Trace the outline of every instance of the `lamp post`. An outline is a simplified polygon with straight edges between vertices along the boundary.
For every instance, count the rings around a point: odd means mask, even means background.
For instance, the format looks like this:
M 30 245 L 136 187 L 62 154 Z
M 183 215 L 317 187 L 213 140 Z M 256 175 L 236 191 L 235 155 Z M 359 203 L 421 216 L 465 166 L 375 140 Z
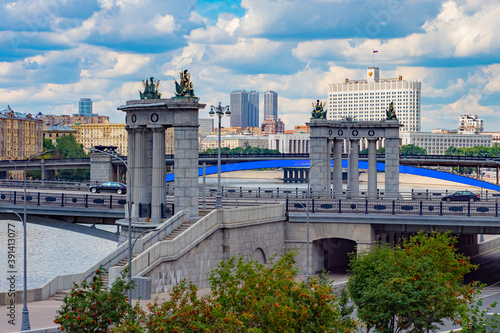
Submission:
M 221 181 L 221 119 L 224 114 L 229 117 L 231 113 L 228 106 L 223 107 L 220 101 L 217 107 L 212 105 L 209 114 L 212 118 L 216 114 L 218 118 L 218 171 L 217 190 L 215 206 L 215 209 L 219 209 L 222 208 L 222 204 Z
M 482 163 L 481 168 L 481 169 L 477 171 L 479 172 L 481 179 L 481 191 L 480 196 L 482 200 L 483 197 L 483 174 L 482 170 L 484 166 L 485 163 L 493 163 L 500 164 L 500 161 L 493 160 L 489 159 L 487 159 Z
M 312 164 L 309 168 L 309 172 L 307 192 L 307 196 L 306 225 L 307 232 L 306 233 L 307 240 L 306 253 L 306 272 L 305 277 L 306 283 L 308 282 L 309 278 L 309 256 L 310 252 L 309 248 L 310 242 L 310 233 L 309 222 L 310 200 L 310 183 L 311 171 L 315 165 L 320 164 L 318 163 L 323 163 L 323 161 L 317 161 L 316 163 Z
M 22 318 L 21 331 L 30 330 L 29 313 L 27 305 L 27 229 L 27 222 L 26 195 L 27 197 L 26 188 L 26 179 L 27 167 L 30 161 L 35 158 L 51 152 L 55 150 L 51 149 L 53 150 L 48 150 L 30 157 L 25 164 L 24 171 L 24 179 L 23 186 L 24 190 L 23 203 L 23 225 L 24 241 L 24 256 L 23 260 L 24 268 L 24 274 L 23 281 L 24 279 L 23 296 L 23 303 Z
M 128 280 L 129 284 L 131 282 L 132 270 L 131 264 L 132 260 L 132 248 L 133 250 L 132 241 L 132 221 L 131 217 L 132 205 L 133 205 L 131 192 L 132 186 L 132 176 L 128 167 L 128 164 L 121 158 L 117 155 L 95 148 L 85 148 L 88 150 L 95 152 L 99 152 L 110 156 L 119 160 L 123 163 L 126 168 L 127 172 L 127 197 L 128 219 L 128 265 L 129 269 Z M 128 294 L 129 304 L 132 305 L 132 290 L 128 289 Z

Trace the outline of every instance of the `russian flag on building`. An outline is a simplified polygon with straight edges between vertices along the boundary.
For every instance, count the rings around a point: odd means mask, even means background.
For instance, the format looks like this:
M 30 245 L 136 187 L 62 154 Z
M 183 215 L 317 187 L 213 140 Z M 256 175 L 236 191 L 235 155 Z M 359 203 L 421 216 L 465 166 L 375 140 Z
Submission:
M 373 53 L 378 53 L 378 50 L 373 50 Z

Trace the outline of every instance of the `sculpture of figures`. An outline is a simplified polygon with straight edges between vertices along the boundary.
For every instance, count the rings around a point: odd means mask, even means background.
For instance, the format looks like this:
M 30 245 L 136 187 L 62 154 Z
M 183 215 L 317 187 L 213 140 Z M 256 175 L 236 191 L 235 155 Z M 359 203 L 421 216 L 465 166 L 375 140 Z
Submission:
M 147 79 L 142 81 L 144 88 L 144 92 L 139 91 L 141 100 L 142 99 L 157 99 L 161 98 L 161 93 L 159 93 L 157 89 L 159 85 L 160 80 L 157 80 L 156 84 L 154 81 L 154 77 L 150 77 L 149 83 Z
M 386 120 L 397 120 L 396 112 L 395 111 L 393 106 L 393 102 L 392 101 L 389 105 L 389 109 L 386 109 Z
M 326 117 L 326 110 L 324 110 L 324 108 L 326 104 L 325 102 L 321 103 L 320 100 L 317 100 L 316 104 L 312 103 L 313 109 L 313 110 L 311 114 L 311 119 L 325 119 Z
M 176 89 L 176 97 L 196 97 L 194 94 L 194 90 L 192 82 L 190 82 L 190 75 L 187 69 L 182 72 L 180 72 L 180 85 L 174 78 Z

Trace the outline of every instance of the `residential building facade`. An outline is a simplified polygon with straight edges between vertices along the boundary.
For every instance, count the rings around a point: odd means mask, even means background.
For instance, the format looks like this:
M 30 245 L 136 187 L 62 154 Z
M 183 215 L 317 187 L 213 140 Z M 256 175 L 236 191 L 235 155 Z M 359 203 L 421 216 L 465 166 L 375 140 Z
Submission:
M 406 145 L 411 144 L 423 148 L 427 151 L 427 154 L 434 155 L 444 155 L 447 149 L 451 146 L 458 148 L 471 148 L 477 146 L 481 146 L 492 147 L 492 136 L 490 135 L 471 134 L 467 135 L 444 133 L 437 133 L 421 132 L 419 133 L 400 133 L 401 145 Z
M 58 140 L 62 137 L 68 135 L 73 135 L 76 139 L 77 134 L 77 130 L 72 128 L 71 126 L 67 126 L 53 125 L 55 126 L 45 127 L 43 129 L 43 138 L 51 140 L 54 145 L 56 145 Z
M 261 125 L 261 132 L 263 136 L 268 136 L 272 134 L 277 134 L 284 133 L 285 131 L 285 126 L 284 122 L 277 118 L 273 117 L 269 117 L 263 121 Z
M 346 78 L 344 83 L 333 83 L 329 85 L 328 94 L 328 108 L 327 119 L 334 120 L 339 120 L 351 117 L 360 121 L 378 121 L 386 119 L 386 110 L 392 101 L 398 120 L 405 126 L 400 128 L 400 132 L 420 132 L 421 126 L 421 82 L 404 80 L 401 76 L 394 78 L 380 79 L 379 67 L 371 67 L 367 69 L 367 77 L 363 80 L 350 80 Z
M 479 134 L 484 131 L 483 130 L 483 119 L 479 119 L 477 115 L 460 115 L 459 122 L 458 133 L 461 134 Z
M 31 114 L 23 114 L 14 111 L 8 106 L 4 111 L 0 113 L 0 160 L 24 160 L 34 155 L 41 153 L 43 148 L 43 134 L 42 130 L 43 124 L 42 120 L 32 116 Z
M 77 114 L 72 116 L 68 115 L 45 115 L 39 114 L 43 121 L 45 127 L 49 127 L 57 125 L 64 126 L 71 126 L 85 124 L 109 124 L 109 117 L 105 116 L 95 116 L 89 117 Z
M 96 146 L 117 146 L 116 150 L 120 155 L 127 156 L 128 152 L 128 142 L 127 140 L 128 136 L 124 123 L 112 123 L 108 124 L 86 124 L 76 125 L 73 127 L 77 130 L 76 137 L 77 141 L 83 145 L 85 149 L 92 148 Z M 172 127 L 165 130 L 165 154 L 169 155 L 174 154 L 174 128 Z

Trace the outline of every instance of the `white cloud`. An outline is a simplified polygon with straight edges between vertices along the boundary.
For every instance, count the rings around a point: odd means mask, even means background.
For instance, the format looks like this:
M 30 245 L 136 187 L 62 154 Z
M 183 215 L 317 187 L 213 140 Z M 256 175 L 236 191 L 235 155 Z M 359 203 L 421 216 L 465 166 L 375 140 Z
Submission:
M 500 64 L 494 64 L 484 68 L 484 72 L 486 75 L 488 79 L 487 83 L 484 89 L 485 93 L 491 94 L 494 93 L 499 93 L 500 91 Z
M 171 15 L 166 15 L 164 16 L 158 15 L 152 20 L 153 24 L 156 29 L 157 30 L 162 33 L 169 34 L 173 33 L 176 28 L 175 20 L 173 16 Z

